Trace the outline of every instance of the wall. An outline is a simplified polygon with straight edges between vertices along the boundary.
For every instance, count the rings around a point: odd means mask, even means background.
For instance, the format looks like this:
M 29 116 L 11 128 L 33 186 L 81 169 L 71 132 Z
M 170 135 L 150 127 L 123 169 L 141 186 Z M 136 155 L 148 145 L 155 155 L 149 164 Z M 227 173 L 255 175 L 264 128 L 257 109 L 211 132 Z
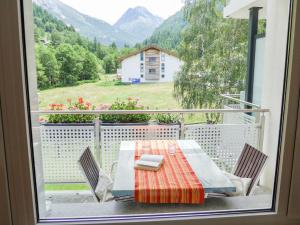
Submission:
M 140 70 L 140 62 L 141 64 L 140 58 L 140 54 L 139 54 L 132 56 L 123 60 L 122 63 L 122 82 L 123 82 L 127 83 L 130 82 L 129 78 L 140 78 L 140 75 L 145 73 L 141 73 Z M 145 65 L 144 66 L 145 68 Z
M 273 189 L 276 161 L 276 154 L 278 147 L 279 130 L 280 126 L 281 109 L 283 89 L 283 85 L 285 70 L 287 35 L 289 12 L 289 0 L 267 0 L 267 21 L 266 34 L 265 57 L 265 68 L 263 84 L 262 102 L 261 104 L 262 108 L 267 108 L 271 110 L 266 117 L 264 141 L 263 152 L 269 156 L 269 161 L 261 179 L 261 184 Z
M 181 66 L 183 63 L 177 58 L 171 55 L 165 54 L 165 74 L 165 78 L 161 78 L 161 82 L 169 82 L 173 81 L 174 77 L 178 71 L 179 71 Z M 162 71 L 161 74 L 163 74 Z
M 122 66 L 121 70 L 122 78 L 122 82 L 126 83 L 130 82 L 129 78 L 140 78 L 142 82 L 146 83 L 161 82 L 172 82 L 174 77 L 178 71 L 179 71 L 181 66 L 183 63 L 177 58 L 171 55 L 169 55 L 165 53 L 165 73 L 160 72 L 160 75 L 164 74 L 165 76 L 164 78 L 160 77 L 160 79 L 156 81 L 150 80 L 146 80 L 145 77 L 145 72 L 146 67 L 145 65 L 145 61 L 143 62 L 144 64 L 144 72 L 142 73 L 140 71 L 140 63 L 142 63 L 142 61 L 140 61 L 140 54 L 135 55 L 128 58 L 122 61 Z M 141 78 L 141 74 L 143 74 L 144 76 L 143 78 Z

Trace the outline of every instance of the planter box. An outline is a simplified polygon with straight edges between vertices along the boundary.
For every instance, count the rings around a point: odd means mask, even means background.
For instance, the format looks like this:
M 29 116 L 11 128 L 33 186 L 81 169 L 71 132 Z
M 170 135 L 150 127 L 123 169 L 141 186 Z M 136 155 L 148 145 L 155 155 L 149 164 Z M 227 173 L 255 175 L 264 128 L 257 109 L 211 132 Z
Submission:
M 42 151 L 43 163 L 44 176 L 45 182 L 57 183 L 76 182 L 84 182 L 84 178 L 78 166 L 77 162 L 81 154 L 85 148 L 90 147 L 92 151 L 95 151 L 95 123 L 89 123 L 67 124 L 65 123 L 61 124 L 43 123 L 41 126 L 41 147 Z
M 179 139 L 180 129 L 180 125 L 141 125 L 137 124 L 131 125 L 125 125 L 123 124 L 120 126 L 115 125 L 111 126 L 101 126 L 100 130 L 101 134 L 101 165 L 103 169 L 107 172 L 109 172 L 111 165 L 114 161 L 118 160 L 118 155 L 121 141 L 144 140 L 149 140 L 154 139 L 158 140 L 167 139 Z
M 104 122 L 100 121 L 100 126 L 144 126 L 149 125 L 149 122 L 137 123 L 116 123 Z

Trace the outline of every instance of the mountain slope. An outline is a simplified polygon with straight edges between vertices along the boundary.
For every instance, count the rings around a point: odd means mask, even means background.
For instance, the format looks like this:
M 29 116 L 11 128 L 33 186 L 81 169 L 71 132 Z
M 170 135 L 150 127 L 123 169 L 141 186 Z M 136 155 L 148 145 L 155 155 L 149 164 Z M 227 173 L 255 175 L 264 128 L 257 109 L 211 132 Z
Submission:
M 186 27 L 187 23 L 184 18 L 184 14 L 183 10 L 181 10 L 175 14 L 164 21 L 153 33 L 150 38 L 146 39 L 143 44 L 156 44 L 163 48 L 169 49 L 171 50 L 176 48 L 177 47 L 181 40 L 181 34 L 182 30 Z
M 102 43 L 107 45 L 115 42 L 119 47 L 124 46 L 124 44 L 128 44 L 132 45 L 139 41 L 132 35 L 112 26 L 104 21 L 85 15 L 57 0 L 33 0 L 33 2 L 40 6 L 51 14 L 65 23 L 74 27 L 79 33 L 88 38 L 92 40 L 96 37 L 98 41 Z
M 138 6 L 138 7 L 133 8 L 129 8 L 114 25 L 114 27 L 121 30 L 131 34 L 135 34 L 136 38 L 141 42 L 150 36 L 153 32 L 163 21 L 163 19 L 150 13 L 146 8 Z

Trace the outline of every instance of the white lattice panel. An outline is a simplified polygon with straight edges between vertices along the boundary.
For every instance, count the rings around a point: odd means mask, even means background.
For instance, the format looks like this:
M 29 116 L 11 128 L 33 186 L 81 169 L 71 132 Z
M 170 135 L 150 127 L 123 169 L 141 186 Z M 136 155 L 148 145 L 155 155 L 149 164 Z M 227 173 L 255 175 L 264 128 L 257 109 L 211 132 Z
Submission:
M 189 139 L 196 140 L 205 152 L 221 167 L 227 170 L 231 170 L 235 164 L 246 142 L 247 143 L 257 148 L 258 146 L 258 129 L 255 124 L 232 124 L 228 125 L 224 124 L 218 124 L 200 125 L 189 125 L 185 126 L 185 139 Z
M 44 176 L 45 182 L 80 182 L 84 181 L 82 174 L 78 166 L 78 160 L 81 154 L 85 148 L 90 147 L 92 151 L 95 151 L 95 130 L 94 126 L 80 126 L 41 126 L 41 136 Z
M 179 129 L 180 129 L 179 125 L 147 125 L 143 126 L 101 126 L 101 156 L 102 168 L 107 172 L 109 172 L 112 163 L 118 159 L 119 148 L 121 141 L 142 140 L 149 140 L 156 139 L 154 140 L 171 139 L 179 139 Z
M 224 113 L 223 120 L 223 124 L 254 124 L 256 119 L 255 116 L 249 115 L 245 113 L 239 113 L 233 112 L 235 113 L 227 112 L 229 113 Z M 240 105 L 239 104 L 237 105 L 233 104 L 233 105 L 224 106 L 224 109 L 240 109 Z

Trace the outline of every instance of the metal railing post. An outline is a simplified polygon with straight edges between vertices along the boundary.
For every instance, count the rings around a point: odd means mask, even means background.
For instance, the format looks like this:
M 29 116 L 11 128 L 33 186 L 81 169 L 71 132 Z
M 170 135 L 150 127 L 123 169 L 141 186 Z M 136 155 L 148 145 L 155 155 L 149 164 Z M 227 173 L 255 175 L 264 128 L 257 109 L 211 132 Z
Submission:
M 98 116 L 95 120 L 95 139 L 96 145 L 95 143 L 96 152 L 95 150 L 96 154 L 96 159 L 102 168 L 101 156 L 101 152 L 100 139 L 100 122 Z
M 180 115 L 180 130 L 179 137 L 182 141 L 184 139 L 185 135 L 185 128 L 184 119 L 184 115 L 182 112 Z
M 260 117 L 259 125 L 258 140 L 258 148 L 261 152 L 263 149 L 263 142 L 264 136 L 265 120 L 265 115 L 263 112 Z

